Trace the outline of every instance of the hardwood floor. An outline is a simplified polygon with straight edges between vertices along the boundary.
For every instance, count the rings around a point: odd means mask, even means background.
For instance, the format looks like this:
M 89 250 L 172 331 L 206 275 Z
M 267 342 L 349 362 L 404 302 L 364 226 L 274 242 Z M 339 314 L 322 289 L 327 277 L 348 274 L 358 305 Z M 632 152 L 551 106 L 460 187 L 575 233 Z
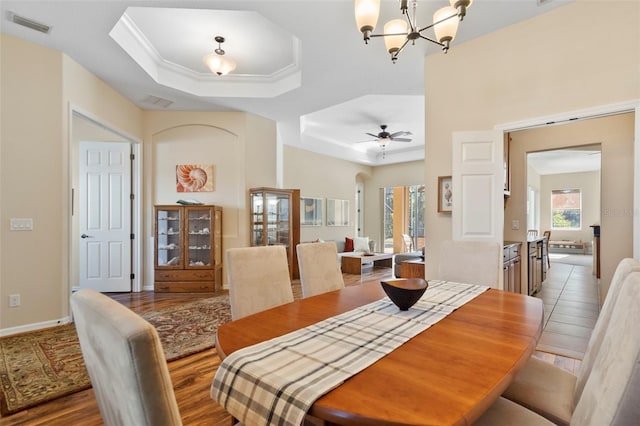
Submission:
M 208 396 L 215 371 L 221 362 L 214 348 L 168 363 L 169 369 L 184 425 L 230 425 L 230 416 Z M 103 425 L 92 388 L 17 413 L 0 419 L 0 426 L 27 425 L 31 426 L 46 425 L 96 426 Z M 111 297 L 136 312 L 141 312 L 166 306 L 180 304 L 200 298 L 211 297 L 212 293 L 200 294 L 157 294 L 152 292 L 111 294 Z M 372 280 L 377 281 L 391 277 L 391 268 L 381 268 L 362 275 L 344 274 L 345 285 L 355 285 Z M 535 356 L 552 363 L 575 374 L 579 366 L 579 361 L 537 351 Z M 300 298 L 299 281 L 294 281 L 294 295 Z

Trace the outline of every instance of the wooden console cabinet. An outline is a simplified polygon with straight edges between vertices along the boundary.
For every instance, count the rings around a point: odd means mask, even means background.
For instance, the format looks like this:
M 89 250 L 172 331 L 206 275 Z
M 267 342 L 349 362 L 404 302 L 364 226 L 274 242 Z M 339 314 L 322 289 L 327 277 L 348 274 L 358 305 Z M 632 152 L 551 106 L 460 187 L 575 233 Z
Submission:
M 400 270 L 400 278 L 420 278 L 425 279 L 425 263 L 424 259 L 415 259 L 402 262 Z
M 510 292 L 521 293 L 521 251 L 522 243 L 518 242 L 510 242 L 504 244 L 503 251 L 503 278 L 504 290 Z
M 300 189 L 279 189 L 262 187 L 250 189 L 251 220 L 250 241 L 251 246 L 283 245 L 287 252 L 289 270 L 291 279 L 299 278 L 298 265 L 296 247 L 300 240 Z
M 155 226 L 154 263 L 155 271 L 154 288 L 156 292 L 212 292 L 222 288 L 222 208 L 218 206 L 206 205 L 188 206 L 160 205 L 154 207 Z

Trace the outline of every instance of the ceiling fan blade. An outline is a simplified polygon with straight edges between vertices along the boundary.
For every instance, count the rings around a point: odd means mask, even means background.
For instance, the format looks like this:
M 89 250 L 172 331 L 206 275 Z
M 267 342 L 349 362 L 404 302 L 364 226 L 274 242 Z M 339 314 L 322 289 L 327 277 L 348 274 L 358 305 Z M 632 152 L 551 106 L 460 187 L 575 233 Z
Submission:
M 408 136 L 413 134 L 409 131 L 399 131 L 394 133 L 393 133 L 389 136 L 392 138 L 396 137 L 397 136 Z
M 405 138 L 391 138 L 392 141 L 397 142 L 411 142 L 412 140 L 413 139 Z
M 365 133 L 365 134 L 375 138 L 378 138 L 378 135 L 370 133 Z
M 377 142 L 378 140 L 378 138 L 374 139 L 372 139 L 360 141 L 355 142 L 357 143 L 362 143 Z

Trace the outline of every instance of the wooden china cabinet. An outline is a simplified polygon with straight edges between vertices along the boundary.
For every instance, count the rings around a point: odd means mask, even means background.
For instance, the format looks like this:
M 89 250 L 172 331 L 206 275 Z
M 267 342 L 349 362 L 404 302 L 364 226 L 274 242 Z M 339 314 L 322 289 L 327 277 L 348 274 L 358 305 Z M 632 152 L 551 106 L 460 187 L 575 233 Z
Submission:
M 296 247 L 300 240 L 300 189 L 279 189 L 262 187 L 250 189 L 251 222 L 250 239 L 251 246 L 282 245 L 286 247 L 290 278 L 296 280 L 299 276 Z
M 159 205 L 154 207 L 155 228 L 154 261 L 155 273 L 154 288 L 156 292 L 212 292 L 222 288 L 222 208 L 218 206 L 208 205 L 178 206 L 174 205 Z

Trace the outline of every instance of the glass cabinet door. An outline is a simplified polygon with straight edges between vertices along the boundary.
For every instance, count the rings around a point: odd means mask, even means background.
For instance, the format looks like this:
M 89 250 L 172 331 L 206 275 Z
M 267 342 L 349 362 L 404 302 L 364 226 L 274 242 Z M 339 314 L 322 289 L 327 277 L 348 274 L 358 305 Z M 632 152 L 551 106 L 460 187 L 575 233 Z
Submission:
M 262 192 L 251 193 L 251 223 L 252 227 L 251 232 L 251 246 L 260 246 L 264 245 L 263 235 L 265 226 L 263 212 L 264 214 L 264 197 Z
M 289 243 L 289 228 L 290 198 L 288 194 L 271 193 L 266 193 L 265 197 L 267 201 L 267 213 L 268 245 L 285 245 L 288 249 Z
M 181 237 L 181 224 L 180 209 L 168 207 L 156 209 L 156 232 L 157 236 L 156 243 L 156 255 L 157 263 L 156 267 L 161 268 L 182 268 Z
M 185 211 L 186 220 L 185 224 L 186 250 L 186 256 L 185 263 L 187 268 L 210 268 L 213 262 L 212 253 L 213 252 L 211 244 L 212 238 L 212 208 L 187 207 Z

